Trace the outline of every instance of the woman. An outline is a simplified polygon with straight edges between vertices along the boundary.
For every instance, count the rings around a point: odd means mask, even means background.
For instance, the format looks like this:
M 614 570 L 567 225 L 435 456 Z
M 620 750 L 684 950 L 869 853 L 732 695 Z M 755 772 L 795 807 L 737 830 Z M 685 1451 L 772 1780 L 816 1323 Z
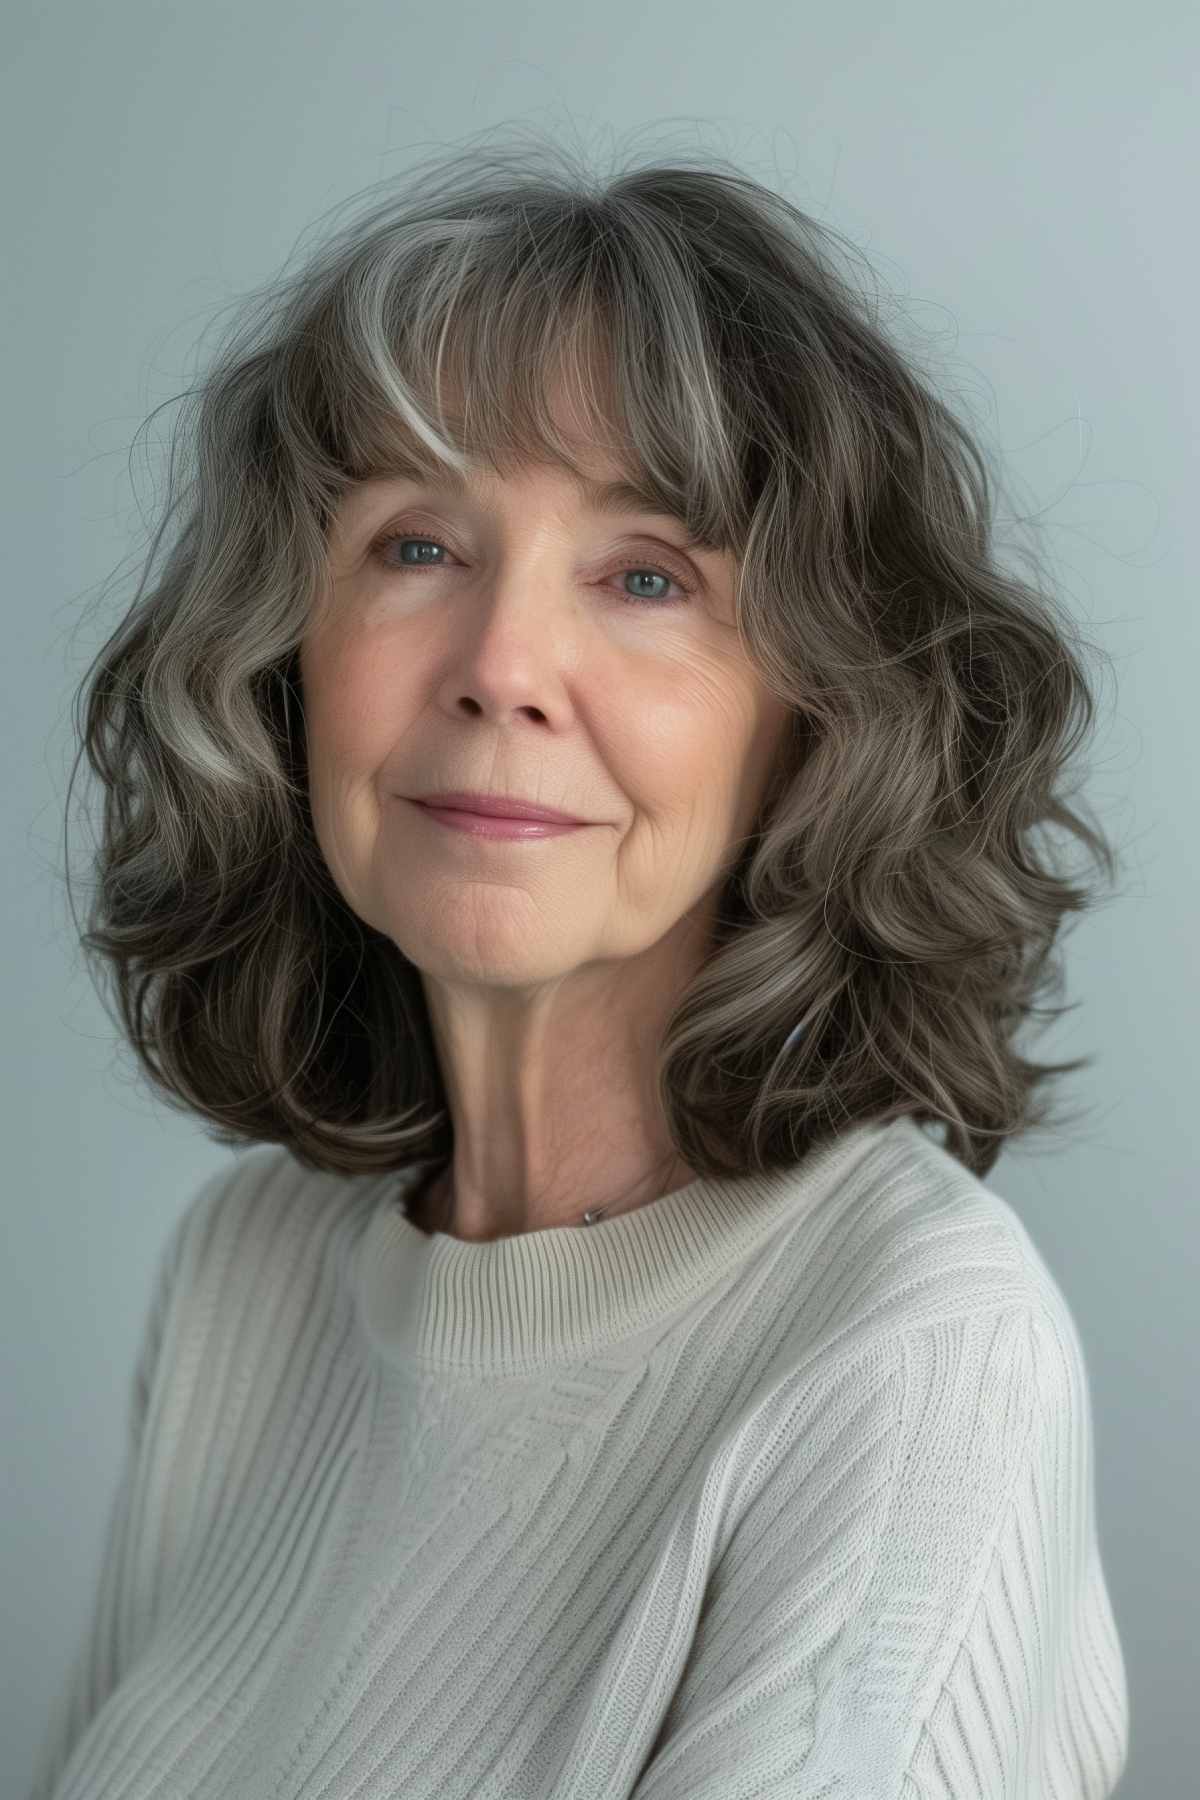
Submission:
M 158 1085 L 247 1154 L 203 1184 L 169 1237 L 134 1379 L 130 1443 L 91 1627 L 48 1733 L 34 1800 L 503 1797 L 1109 1796 L 1125 1763 L 1126 1675 L 1098 1552 L 1087 1370 L 1068 1306 L 1015 1213 L 982 1182 L 1005 1143 L 1047 1123 L 1041 1087 L 1083 1064 L 1037 1065 L 1013 1041 L 1057 971 L 1049 958 L 1063 915 L 1088 903 L 1033 841 L 1037 826 L 1065 825 L 1111 870 L 1109 845 L 1061 799 L 1062 774 L 1093 699 L 1053 599 L 998 567 L 984 462 L 969 436 L 881 333 L 813 221 L 731 168 L 675 162 L 595 180 L 559 152 L 437 158 L 373 204 L 244 312 L 183 414 L 166 515 L 180 520 L 168 554 L 88 673 L 83 743 L 107 798 L 88 948 L 113 975 L 126 1031 Z

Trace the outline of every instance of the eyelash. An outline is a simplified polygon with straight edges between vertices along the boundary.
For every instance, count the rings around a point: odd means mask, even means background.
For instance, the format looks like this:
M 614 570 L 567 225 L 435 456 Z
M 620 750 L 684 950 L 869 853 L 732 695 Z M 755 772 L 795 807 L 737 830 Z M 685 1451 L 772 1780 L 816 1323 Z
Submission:
M 673 582 L 681 591 L 681 595 L 674 598 L 637 597 L 626 594 L 621 596 L 624 603 L 633 607 L 660 608 L 686 604 L 693 591 L 692 585 L 674 567 L 658 566 L 649 561 L 623 564 L 617 572 L 626 573 L 631 571 L 660 575 Z M 381 559 L 391 544 L 411 540 L 433 543 L 444 550 L 449 547 L 428 533 L 409 530 L 391 530 L 380 536 L 372 545 L 372 554 Z M 387 563 L 388 571 L 408 574 L 433 572 L 447 565 Z

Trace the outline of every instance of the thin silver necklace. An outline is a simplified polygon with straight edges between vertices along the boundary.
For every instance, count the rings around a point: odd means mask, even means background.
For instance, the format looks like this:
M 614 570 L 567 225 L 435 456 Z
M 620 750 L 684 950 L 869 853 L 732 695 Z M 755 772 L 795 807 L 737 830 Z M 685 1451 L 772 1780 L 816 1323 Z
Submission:
M 580 1223 L 585 1226 L 594 1224 L 607 1216 L 616 1202 L 611 1202 L 602 1207 L 588 1209 L 582 1216 Z M 446 1210 L 446 1216 L 435 1229 L 446 1231 L 453 1214 L 453 1199 L 448 1193 L 448 1204 Z M 667 1182 L 677 1160 L 677 1153 L 672 1153 L 667 1175 Z M 435 1181 L 434 1186 L 444 1179 L 447 1170 L 443 1169 Z M 406 1201 L 404 1205 L 404 1212 L 408 1215 L 410 1202 Z M 666 1181 L 664 1187 L 655 1198 L 661 1198 L 666 1189 Z

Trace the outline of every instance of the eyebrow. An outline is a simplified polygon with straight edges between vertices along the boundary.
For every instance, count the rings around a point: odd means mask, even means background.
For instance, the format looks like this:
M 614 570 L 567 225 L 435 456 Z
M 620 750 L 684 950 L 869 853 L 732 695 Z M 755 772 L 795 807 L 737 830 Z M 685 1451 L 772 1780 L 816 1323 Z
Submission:
M 587 498 L 594 511 L 600 514 L 640 513 L 669 519 L 684 532 L 686 546 L 694 550 L 717 553 L 720 547 L 715 543 L 692 533 L 685 518 L 673 509 L 665 508 L 659 498 L 648 486 L 626 479 L 598 482 L 571 474 L 572 485 Z
M 608 515 L 633 512 L 669 519 L 684 531 L 686 548 L 718 555 L 722 546 L 690 531 L 686 520 L 674 510 L 665 507 L 648 484 L 626 478 L 597 481 L 568 470 L 565 474 L 576 491 L 582 494 L 596 513 Z M 448 468 L 434 479 L 417 470 L 400 472 L 400 478 L 430 487 L 432 491 L 443 490 L 460 496 L 468 489 L 469 481 L 453 468 Z

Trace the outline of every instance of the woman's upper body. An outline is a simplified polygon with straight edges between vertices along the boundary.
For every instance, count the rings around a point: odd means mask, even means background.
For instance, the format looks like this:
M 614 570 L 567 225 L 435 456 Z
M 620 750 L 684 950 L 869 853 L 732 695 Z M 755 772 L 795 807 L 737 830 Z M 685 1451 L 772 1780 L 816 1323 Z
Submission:
M 489 157 L 404 183 L 257 302 L 196 389 L 154 544 L 168 553 L 88 672 L 85 745 L 106 801 L 88 946 L 115 976 L 126 1030 L 153 1081 L 252 1155 L 182 1221 L 152 1315 L 94 1624 L 38 1784 L 68 1800 L 384 1800 L 463 1796 L 1038 1796 L 1107 1796 L 1123 1759 L 1127 1700 L 1097 1552 L 1086 1379 L 1067 1309 L 1011 1213 L 981 1185 L 1007 1140 L 1047 1122 L 1038 1086 L 1082 1063 L 1038 1065 L 1018 1036 L 1055 984 L 1054 935 L 1089 896 L 1035 836 L 1063 826 L 1106 859 L 1061 779 L 1092 703 L 1085 669 L 1044 597 L 994 555 L 987 470 L 969 434 L 879 330 L 877 309 L 837 276 L 831 234 L 740 174 L 668 165 L 596 182 Z M 570 814 L 568 828 L 530 835 L 433 802 L 448 790 Z M 432 1232 L 395 1211 L 397 1171 L 445 1166 Z
M 419 1228 L 397 1202 L 419 1176 L 347 1179 L 303 1169 L 286 1150 L 262 1147 L 211 1179 L 184 1213 L 165 1253 L 136 1374 L 129 1459 L 115 1503 L 91 1629 L 49 1734 L 32 1800 L 583 1800 L 803 1800 L 1104 1800 L 1126 1757 L 1129 1697 L 1096 1539 L 1091 1408 L 1080 1342 L 1061 1293 L 1014 1212 L 908 1119 L 849 1130 L 782 1175 L 696 1183 L 589 1228 L 554 1227 L 478 1243 Z

